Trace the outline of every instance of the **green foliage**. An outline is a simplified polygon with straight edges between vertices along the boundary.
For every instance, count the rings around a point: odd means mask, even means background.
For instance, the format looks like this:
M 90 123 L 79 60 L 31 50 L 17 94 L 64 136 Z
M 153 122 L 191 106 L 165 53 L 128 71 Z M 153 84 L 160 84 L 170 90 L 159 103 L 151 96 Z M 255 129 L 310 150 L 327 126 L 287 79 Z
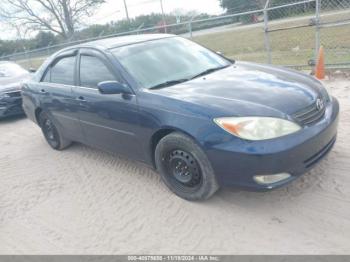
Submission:
M 95 24 L 74 33 L 73 40 L 79 40 L 93 38 L 126 32 L 150 27 L 159 26 L 163 18 L 161 14 L 155 13 L 148 15 L 142 15 L 129 20 L 123 20 L 102 25 Z M 12 54 L 16 52 L 23 52 L 27 50 L 46 47 L 62 43 L 67 41 L 63 37 L 57 34 L 54 34 L 48 31 L 39 31 L 37 35 L 34 38 L 21 40 L 0 40 L 0 56 L 4 56 Z M 179 26 L 173 29 L 171 28 L 167 31 L 170 33 L 178 33 L 187 31 L 187 26 Z M 165 17 L 167 24 L 172 24 L 176 23 L 176 15 L 166 15 Z M 182 21 L 190 20 L 190 15 L 182 15 Z M 210 17 L 206 14 L 199 14 L 197 19 Z M 158 33 L 163 32 L 161 28 L 157 30 L 147 31 L 147 33 L 152 32 Z M 98 2 L 103 0 L 97 0 Z
M 57 43 L 58 41 L 54 34 L 50 32 L 40 31 L 36 36 L 34 39 L 34 43 L 35 48 L 41 48 L 53 45 Z
M 220 5 L 225 9 L 228 14 L 240 13 L 250 11 L 258 10 L 263 8 L 265 4 L 266 0 L 220 0 Z M 235 18 L 236 22 L 240 21 L 241 22 L 245 24 L 247 23 L 251 23 L 256 21 L 259 14 L 250 14 L 248 15 L 243 15 Z
M 259 5 L 260 2 L 257 0 L 220 0 L 220 4 L 222 8 L 226 9 L 227 13 L 237 13 L 244 12 L 250 10 L 254 10 L 262 8 Z

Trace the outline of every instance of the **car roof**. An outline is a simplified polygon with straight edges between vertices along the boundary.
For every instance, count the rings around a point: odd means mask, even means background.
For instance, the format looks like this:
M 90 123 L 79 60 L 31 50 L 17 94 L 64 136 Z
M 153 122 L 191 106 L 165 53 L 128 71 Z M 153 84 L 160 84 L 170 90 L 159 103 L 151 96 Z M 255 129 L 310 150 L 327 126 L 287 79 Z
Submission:
M 104 49 L 110 49 L 128 45 L 154 40 L 167 38 L 172 37 L 176 35 L 166 34 L 142 34 L 138 35 L 132 35 L 116 37 L 108 38 L 94 41 L 85 43 L 75 46 L 76 47 L 96 47 Z

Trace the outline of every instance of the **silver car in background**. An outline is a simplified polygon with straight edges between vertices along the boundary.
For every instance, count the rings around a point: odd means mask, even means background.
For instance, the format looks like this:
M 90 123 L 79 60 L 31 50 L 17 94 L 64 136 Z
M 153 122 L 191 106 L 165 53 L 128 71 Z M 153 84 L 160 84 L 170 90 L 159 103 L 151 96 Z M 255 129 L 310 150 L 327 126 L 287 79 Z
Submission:
M 8 116 L 19 115 L 24 114 L 22 107 L 21 86 L 22 82 L 30 78 L 30 73 L 17 64 L 12 62 L 6 61 L 0 61 L 0 119 Z

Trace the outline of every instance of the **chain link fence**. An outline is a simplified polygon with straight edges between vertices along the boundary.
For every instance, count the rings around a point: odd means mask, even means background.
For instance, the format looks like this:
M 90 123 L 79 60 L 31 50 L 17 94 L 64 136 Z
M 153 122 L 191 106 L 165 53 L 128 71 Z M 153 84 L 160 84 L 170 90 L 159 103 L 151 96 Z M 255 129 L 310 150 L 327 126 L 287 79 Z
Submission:
M 322 0 L 320 4 L 320 44 L 324 47 L 325 51 L 325 60 L 329 67 L 350 67 L 350 0 L 346 1 L 332 0 Z
M 281 65 L 299 67 L 303 67 L 308 66 L 310 60 L 314 59 L 315 55 L 315 15 L 316 1 L 302 1 L 283 6 L 276 6 L 272 5 L 267 7 L 266 18 L 268 21 L 265 29 L 265 33 L 267 37 L 266 41 L 270 41 L 270 50 L 267 50 L 269 53 L 271 63 Z
M 242 10 L 238 13 L 232 13 L 225 15 L 203 19 L 194 16 L 189 20 L 178 23 L 145 28 L 141 25 L 136 30 L 110 35 L 101 34 L 98 38 L 92 38 L 56 45 L 49 46 L 45 48 L 16 53 L 11 55 L 0 57 L 0 60 L 10 60 L 15 61 L 27 68 L 37 68 L 47 56 L 65 47 L 94 40 L 125 35 L 147 33 L 168 33 L 180 35 L 191 39 L 215 51 L 219 51 L 228 57 L 234 59 L 288 66 L 302 69 L 305 68 L 309 69 L 314 66 L 319 48 L 322 44 L 325 49 L 327 67 L 331 68 L 346 67 L 350 68 L 350 0 L 309 0 L 299 1 L 283 0 L 277 1 L 267 0 L 264 6 L 257 10 Z

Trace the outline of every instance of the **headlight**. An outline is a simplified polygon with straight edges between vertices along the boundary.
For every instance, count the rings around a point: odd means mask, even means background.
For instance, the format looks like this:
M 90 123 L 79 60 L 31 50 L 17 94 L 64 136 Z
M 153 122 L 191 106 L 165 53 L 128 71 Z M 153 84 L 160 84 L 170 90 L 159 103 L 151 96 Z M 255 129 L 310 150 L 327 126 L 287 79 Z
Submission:
M 293 122 L 286 120 L 278 118 L 266 117 L 225 117 L 213 119 L 215 123 L 228 132 L 234 135 L 244 139 L 251 140 L 262 140 L 275 138 L 287 135 L 296 132 L 302 128 L 299 125 Z

